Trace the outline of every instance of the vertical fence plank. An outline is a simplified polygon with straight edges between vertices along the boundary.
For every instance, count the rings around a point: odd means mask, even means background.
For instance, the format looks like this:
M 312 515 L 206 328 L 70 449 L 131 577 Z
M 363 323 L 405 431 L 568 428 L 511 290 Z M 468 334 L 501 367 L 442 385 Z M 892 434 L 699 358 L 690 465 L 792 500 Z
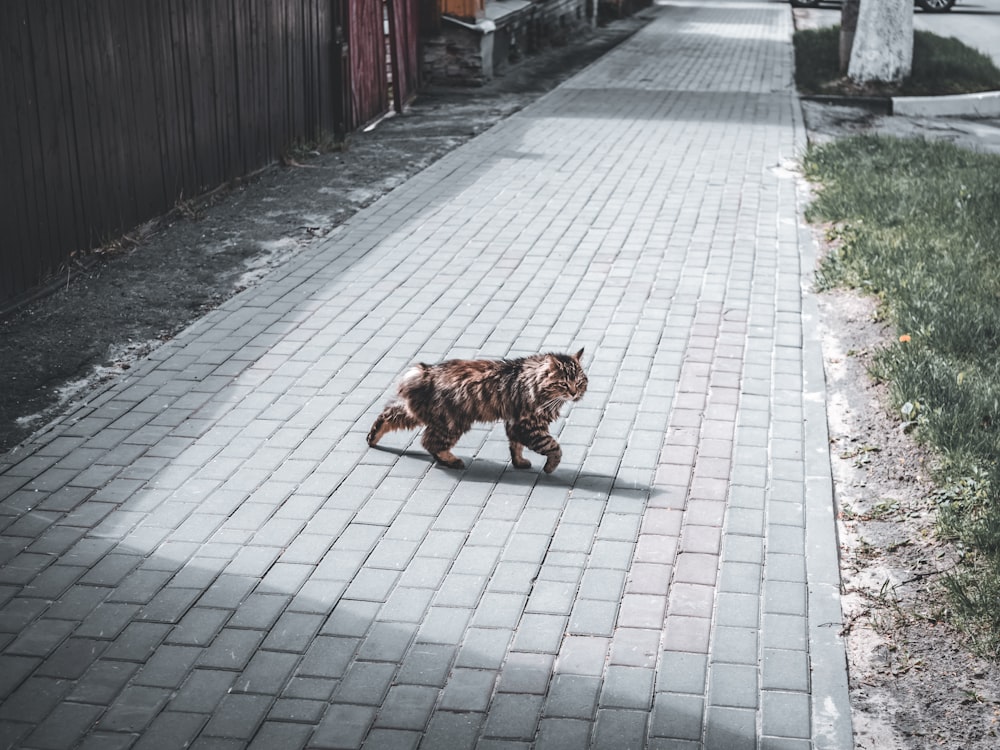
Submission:
M 27 282 L 30 275 L 26 255 L 30 234 L 27 225 L 27 189 L 19 131 L 24 117 L 18 103 L 17 83 L 23 76 L 24 54 L 18 41 L 25 21 L 25 0 L 14 0 L 0 4 L 0 67 L 5 72 L 0 78 L 0 100 L 9 104 L 0 109 L 0 174 L 5 176 L 0 182 L 0 233 L 9 239 L 0 246 L 5 248 L 2 258 L 3 266 L 0 273 L 0 300 L 12 298 Z
M 41 149 L 39 141 L 40 125 L 37 112 L 37 84 L 35 78 L 35 62 L 31 39 L 32 10 L 38 10 L 30 1 L 23 7 L 23 23 L 18 25 L 15 34 L 15 43 L 21 55 L 22 64 L 13 77 L 14 89 L 13 111 L 24 114 L 18 128 L 18 149 L 21 153 L 22 167 L 22 178 L 25 189 L 25 218 L 27 226 L 32 230 L 37 238 L 39 254 L 42 267 L 49 271 L 50 259 L 46 250 L 55 244 L 51 233 L 52 227 L 48 220 L 44 190 L 44 183 L 39 177 L 42 173 Z M 30 243 L 24 246 L 25 262 L 30 258 Z
M 4 0 L 0 5 L 0 99 L 8 105 L 0 111 L 0 231 L 0 306 L 41 281 L 77 250 L 85 250 L 171 208 L 179 198 L 192 196 L 275 161 L 292 143 L 317 140 L 332 131 L 343 135 L 349 127 L 369 122 L 388 110 L 381 0 Z M 337 29 L 350 33 L 348 65 L 340 65 Z M 356 84 L 353 108 L 347 82 L 352 74 Z

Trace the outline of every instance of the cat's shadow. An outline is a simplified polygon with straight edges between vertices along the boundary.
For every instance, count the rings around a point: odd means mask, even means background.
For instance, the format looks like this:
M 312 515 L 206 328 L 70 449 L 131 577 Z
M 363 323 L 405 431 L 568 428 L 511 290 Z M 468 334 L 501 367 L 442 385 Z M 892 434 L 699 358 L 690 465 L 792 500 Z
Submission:
M 483 457 L 469 458 L 464 456 L 465 469 L 451 469 L 434 460 L 426 452 L 376 445 L 373 449 L 433 464 L 433 470 L 443 472 L 465 481 L 494 484 L 521 485 L 536 483 L 553 484 L 604 494 L 611 494 L 617 491 L 628 491 L 649 494 L 653 489 L 648 485 L 632 482 L 622 482 L 617 476 L 594 472 L 582 471 L 564 461 L 552 474 L 545 474 L 541 468 L 544 460 L 532 462 L 532 467 L 527 469 L 517 469 L 508 461 L 498 461 Z

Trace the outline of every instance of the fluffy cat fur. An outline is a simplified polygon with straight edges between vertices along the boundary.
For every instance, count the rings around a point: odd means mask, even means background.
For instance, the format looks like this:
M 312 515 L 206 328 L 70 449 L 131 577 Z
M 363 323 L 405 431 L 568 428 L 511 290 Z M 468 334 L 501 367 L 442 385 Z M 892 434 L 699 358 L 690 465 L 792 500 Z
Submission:
M 426 426 L 421 443 L 432 456 L 447 467 L 461 469 L 465 464 L 450 451 L 459 438 L 477 422 L 504 422 L 509 442 L 512 464 L 523 470 L 532 465 L 523 455 L 524 446 L 546 457 L 544 472 L 551 473 L 560 463 L 562 452 L 559 444 L 549 432 L 549 426 L 558 416 L 563 402 L 580 400 L 587 388 L 587 378 L 581 366 L 582 349 L 574 355 L 549 353 L 514 359 L 496 360 L 450 360 L 434 365 L 416 364 L 403 375 L 395 398 L 390 401 L 375 421 L 367 437 L 368 446 L 375 446 L 387 432 Z

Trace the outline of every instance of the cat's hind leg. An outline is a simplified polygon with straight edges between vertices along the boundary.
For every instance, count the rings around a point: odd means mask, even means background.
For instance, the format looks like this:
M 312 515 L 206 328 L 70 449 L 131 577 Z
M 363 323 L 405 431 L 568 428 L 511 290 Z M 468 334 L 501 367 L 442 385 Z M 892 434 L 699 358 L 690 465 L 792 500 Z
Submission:
M 524 445 L 516 439 L 513 432 L 515 425 L 506 422 L 505 426 L 509 442 L 511 460 L 514 467 L 520 469 L 527 469 L 531 467 L 531 462 L 523 457 L 523 451 Z
M 367 444 L 373 448 L 386 433 L 393 431 L 416 428 L 422 423 L 408 411 L 403 403 L 394 400 L 388 404 L 376 419 L 367 436 Z
M 451 450 L 460 435 L 452 437 L 445 433 L 428 426 L 421 440 L 422 445 L 435 459 L 449 468 L 456 469 L 462 469 L 466 466 L 463 461 L 452 453 Z

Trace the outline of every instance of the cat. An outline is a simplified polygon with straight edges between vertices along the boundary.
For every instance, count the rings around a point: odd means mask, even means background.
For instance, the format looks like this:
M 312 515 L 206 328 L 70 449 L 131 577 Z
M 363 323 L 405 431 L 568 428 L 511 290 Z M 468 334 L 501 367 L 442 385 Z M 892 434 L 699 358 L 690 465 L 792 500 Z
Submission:
M 546 457 L 544 472 L 552 473 L 562 460 L 561 446 L 549 432 L 549 425 L 558 417 L 562 403 L 580 400 L 587 388 L 588 381 L 581 364 L 582 349 L 574 355 L 549 353 L 505 360 L 450 360 L 434 365 L 416 364 L 404 374 L 399 384 L 396 397 L 389 402 L 375 421 L 367 437 L 368 445 L 374 447 L 387 432 L 426 426 L 421 444 L 438 461 L 449 468 L 462 469 L 466 465 L 450 451 L 459 438 L 477 422 L 504 421 L 513 465 L 520 469 L 530 468 L 531 462 L 523 457 L 524 446 Z

